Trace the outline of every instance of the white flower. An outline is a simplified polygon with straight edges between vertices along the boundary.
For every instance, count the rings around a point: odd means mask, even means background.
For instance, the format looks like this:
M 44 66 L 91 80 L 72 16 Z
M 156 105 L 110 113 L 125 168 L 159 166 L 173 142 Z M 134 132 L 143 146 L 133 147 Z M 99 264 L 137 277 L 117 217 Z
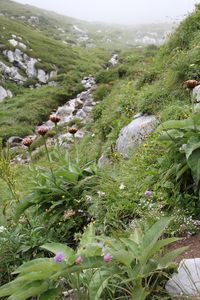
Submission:
M 97 191 L 98 196 L 101 197 L 105 196 L 105 192 L 99 191 Z
M 6 229 L 4 226 L 0 226 L 0 233 L 4 232 Z
M 120 190 L 124 190 L 125 188 L 125 186 L 122 182 L 119 187 Z

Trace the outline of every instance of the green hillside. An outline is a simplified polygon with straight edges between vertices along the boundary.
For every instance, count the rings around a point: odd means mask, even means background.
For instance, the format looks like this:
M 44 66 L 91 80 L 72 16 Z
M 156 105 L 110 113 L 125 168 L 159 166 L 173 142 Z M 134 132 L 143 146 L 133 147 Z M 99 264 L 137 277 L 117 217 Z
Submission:
M 116 43 L 112 43 L 112 51 L 100 48 L 80 47 L 74 43 L 66 44 L 54 38 L 55 30 L 49 31 L 49 23 L 57 21 L 57 26 L 73 24 L 75 20 L 48 13 L 48 23 L 45 28 L 45 12 L 32 7 L 16 5 L 15 20 L 10 12 L 11 2 L 0 1 L 4 8 L 4 16 L 0 17 L 0 26 L 5 34 L 1 34 L 1 48 L 0 61 L 11 67 L 7 50 L 15 51 L 16 47 L 11 45 L 10 39 L 17 41 L 17 48 L 22 42 L 28 47 L 20 49 L 31 58 L 37 59 L 35 65 L 36 75 L 17 83 L 7 78 L 4 70 L 0 85 L 13 93 L 14 98 L 8 98 L 0 103 L 0 135 L 25 135 L 33 133 L 34 126 L 46 121 L 50 112 L 83 90 L 80 81 L 86 75 L 94 75 L 97 86 L 90 91 L 87 101 L 92 102 L 91 117 L 86 122 L 77 118 L 60 125 L 59 118 L 45 134 L 39 133 L 33 143 L 28 139 L 24 140 L 25 146 L 13 151 L 3 145 L 0 154 L 0 226 L 0 283 L 0 297 L 7 299 L 65 299 L 63 292 L 74 300 L 85 299 L 91 300 L 124 299 L 144 300 L 157 299 L 169 300 L 174 299 L 165 289 L 166 283 L 178 266 L 174 261 L 199 255 L 198 240 L 200 217 L 199 199 L 200 195 L 200 114 L 198 99 L 200 95 L 199 89 L 200 75 L 200 5 L 196 5 L 195 11 L 186 18 L 162 46 L 151 45 L 140 47 L 116 48 Z M 27 20 L 17 17 L 22 14 L 28 16 L 44 16 L 43 22 L 27 25 Z M 155 120 L 151 131 L 144 133 L 145 123 L 139 122 L 140 118 Z M 118 150 L 120 136 L 126 147 L 135 139 L 137 143 L 128 149 L 128 153 Z M 108 62 L 114 52 L 118 54 L 119 62 L 111 66 Z M 45 83 L 40 81 L 39 70 L 43 70 L 48 79 Z M 19 75 L 27 77 L 27 70 L 18 66 Z M 131 136 L 126 126 L 135 122 Z M 86 22 L 76 21 L 76 26 L 89 26 Z M 190 245 L 191 249 L 179 248 L 183 244 Z M 57 72 L 54 78 L 49 77 L 52 70 Z M 57 86 L 48 86 L 52 80 Z M 185 300 L 183 292 L 178 299 Z M 83 138 L 79 137 L 76 133 L 83 133 Z M 197 95 L 192 91 L 196 85 Z M 180 242 L 175 238 L 186 238 Z M 17 157 L 23 158 L 18 164 Z

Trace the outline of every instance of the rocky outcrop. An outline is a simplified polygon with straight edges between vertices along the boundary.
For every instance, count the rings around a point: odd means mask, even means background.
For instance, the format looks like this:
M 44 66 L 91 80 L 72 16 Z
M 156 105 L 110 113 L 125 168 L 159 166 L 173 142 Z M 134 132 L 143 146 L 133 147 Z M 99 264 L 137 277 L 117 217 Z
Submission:
M 115 53 L 109 61 L 109 63 L 113 66 L 117 65 L 118 63 L 118 55 L 116 54 Z
M 39 83 L 44 84 L 48 84 L 47 83 L 50 77 L 51 78 L 58 76 L 57 75 L 58 70 L 56 66 L 53 67 L 56 68 L 49 73 L 46 72 L 42 69 L 37 70 L 36 67 L 36 63 L 41 60 L 29 56 L 21 50 L 17 48 L 14 50 L 4 50 L 3 53 L 4 55 L 13 66 L 11 67 L 8 66 L 2 62 L 0 62 L 0 69 L 5 77 L 5 79 L 9 79 L 21 84 L 28 78 L 33 77 L 37 77 L 39 82 Z M 28 47 L 25 44 L 17 40 L 21 40 L 21 38 L 14 35 L 12 35 L 12 39 L 9 40 L 9 43 L 14 47 L 19 47 L 24 50 Z M 25 73 L 27 77 L 20 75 L 19 69 L 23 70 Z M 51 86 L 55 86 L 54 82 Z
M 44 70 L 40 69 L 38 71 L 37 77 L 40 82 L 45 84 L 45 82 L 46 84 L 49 78 L 49 76 Z
M 12 80 L 17 83 L 22 83 L 27 79 L 23 76 L 19 74 L 21 73 L 19 73 L 17 67 L 9 67 L 2 62 L 0 62 L 0 70 L 3 74 L 5 78 L 5 79 L 9 79 Z
M 166 287 L 167 292 L 172 296 L 174 296 L 198 297 L 199 300 L 200 292 L 200 258 L 195 258 L 193 259 L 186 259 L 182 260 L 180 264 L 178 269 L 178 273 L 175 273 L 169 281 L 167 282 Z
M 11 98 L 12 96 L 12 95 L 11 91 L 7 90 L 5 90 L 1 85 L 0 87 L 0 102 L 3 102 L 4 99 L 8 97 Z
M 141 143 L 149 133 L 153 131 L 157 121 L 155 116 L 141 115 L 140 114 L 135 116 L 135 118 L 132 122 L 122 129 L 116 142 L 116 150 L 120 153 L 125 157 L 128 157 L 130 151 Z
M 82 84 L 83 84 L 86 90 L 81 93 L 77 95 L 77 97 L 68 101 L 65 105 L 58 107 L 58 108 L 55 114 L 58 115 L 61 119 L 59 123 L 60 124 L 66 124 L 71 121 L 79 119 L 82 123 L 87 123 L 90 119 L 91 121 L 91 113 L 92 109 L 96 104 L 93 99 L 92 97 L 92 93 L 95 88 L 95 80 L 90 74 L 88 77 L 84 77 L 83 81 L 82 79 Z M 60 143 L 61 144 L 66 148 L 68 148 L 72 140 L 72 134 L 68 133 L 63 133 L 65 134 L 59 134 L 58 138 Z M 85 129 L 79 129 L 75 135 L 75 137 L 79 138 L 83 137 L 85 133 Z M 53 128 L 55 124 L 50 121 L 47 121 L 44 125 L 49 127 L 49 129 Z M 53 143 L 57 142 L 56 141 L 53 137 L 52 142 Z

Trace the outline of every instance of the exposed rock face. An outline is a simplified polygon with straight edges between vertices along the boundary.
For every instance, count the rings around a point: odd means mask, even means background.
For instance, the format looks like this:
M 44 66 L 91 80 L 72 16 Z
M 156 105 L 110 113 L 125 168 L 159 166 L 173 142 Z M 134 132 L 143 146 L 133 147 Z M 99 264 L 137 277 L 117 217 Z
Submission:
M 46 73 L 44 70 L 40 69 L 38 71 L 38 75 L 37 76 L 38 80 L 42 83 L 47 83 L 48 79 L 49 79 L 49 75 L 47 74 Z
M 10 147 L 14 147 L 19 146 L 22 141 L 22 138 L 17 136 L 13 136 L 8 139 L 8 144 L 9 142 Z
M 109 62 L 110 62 L 112 66 L 114 66 L 118 64 L 118 55 L 116 54 L 114 54 L 110 60 Z
M 178 273 L 175 273 L 169 281 L 168 281 L 166 285 L 166 289 L 169 294 L 173 296 L 178 296 L 182 295 L 190 297 L 198 297 L 199 300 L 200 292 L 200 258 L 195 258 L 193 259 L 186 259 L 182 260 L 180 264 L 178 269 Z
M 9 91 L 5 90 L 1 85 L 0 88 L 0 102 L 2 102 L 5 98 L 10 97 L 12 97 L 12 93 L 8 90 Z
M 116 148 L 119 153 L 121 153 L 124 157 L 128 157 L 129 151 L 139 145 L 150 132 L 152 132 L 157 122 L 155 116 L 147 116 L 143 115 L 145 116 L 140 116 L 134 119 L 132 122 L 122 129 L 116 142 Z
M 3 63 L 1 61 L 0 64 L 0 70 L 4 75 L 6 79 L 9 79 L 14 81 L 18 83 L 21 83 L 25 81 L 26 79 L 26 78 L 19 74 L 18 69 L 15 67 L 9 67 Z
M 49 73 L 51 74 L 46 73 L 45 71 L 41 69 L 37 70 L 35 65 L 41 59 L 37 59 L 29 56 L 21 50 L 17 48 L 14 51 L 10 50 L 4 50 L 3 52 L 4 56 L 8 59 L 9 62 L 13 64 L 13 68 L 8 66 L 2 62 L 0 62 L 0 69 L 3 73 L 6 79 L 10 79 L 18 83 L 23 83 L 27 78 L 23 77 L 25 76 L 20 75 L 18 68 L 26 72 L 27 77 L 37 77 L 39 82 L 42 84 L 46 84 L 48 82 L 49 78 L 57 76 L 58 69 L 55 65 L 53 70 Z M 27 47 L 24 43 L 17 41 L 19 40 L 23 40 L 19 37 L 16 37 L 16 35 L 12 35 L 12 39 L 9 40 L 9 43 L 14 47 L 19 47 L 25 50 Z M 57 84 L 53 82 L 49 85 L 54 86 Z M 35 20 L 34 17 L 33 20 Z

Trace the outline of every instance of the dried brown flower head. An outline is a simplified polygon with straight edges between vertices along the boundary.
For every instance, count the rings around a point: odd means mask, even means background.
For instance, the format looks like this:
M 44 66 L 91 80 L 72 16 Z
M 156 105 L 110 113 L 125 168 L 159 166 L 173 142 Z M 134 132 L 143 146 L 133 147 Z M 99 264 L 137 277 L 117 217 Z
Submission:
M 47 126 L 40 126 L 37 130 L 38 134 L 42 136 L 44 136 L 48 131 L 49 130 Z
M 49 118 L 53 123 L 57 124 L 61 119 L 60 117 L 55 114 L 52 114 L 52 116 L 51 114 Z
M 64 220 L 70 219 L 71 217 L 75 215 L 75 211 L 71 210 L 73 209 L 69 209 L 65 211 L 64 212 Z
M 30 147 L 30 145 L 31 145 L 33 141 L 30 137 L 27 137 L 22 140 L 22 144 L 25 146 Z
M 68 132 L 73 135 L 75 135 L 78 130 L 77 128 L 73 127 L 72 127 L 68 129 Z
M 195 80 L 186 80 L 188 81 L 184 81 L 185 88 L 186 87 L 189 89 L 194 89 L 198 84 L 199 86 L 199 82 Z

